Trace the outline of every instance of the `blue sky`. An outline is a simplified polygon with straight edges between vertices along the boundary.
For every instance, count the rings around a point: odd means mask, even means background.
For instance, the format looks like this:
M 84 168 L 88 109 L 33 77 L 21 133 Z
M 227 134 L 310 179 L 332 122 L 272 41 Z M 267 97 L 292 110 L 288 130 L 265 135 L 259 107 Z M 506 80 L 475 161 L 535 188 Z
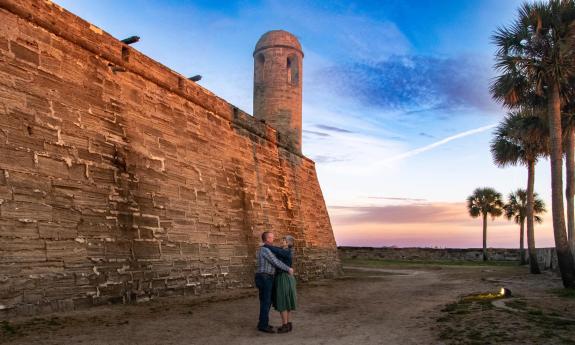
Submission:
M 184 75 L 202 74 L 201 85 L 248 112 L 252 112 L 253 48 L 259 37 L 268 30 L 282 29 L 292 32 L 300 39 L 305 54 L 303 71 L 304 87 L 304 153 L 316 161 L 319 178 L 329 208 L 338 244 L 477 247 L 481 245 L 481 222 L 467 217 L 463 201 L 477 186 L 492 186 L 505 194 L 525 185 L 526 173 L 522 167 L 499 169 L 492 164 L 489 149 L 492 127 L 504 116 L 504 111 L 490 99 L 487 87 L 494 73 L 491 67 L 494 48 L 488 39 L 497 26 L 509 24 L 520 2 L 511 0 L 417 1 L 161 1 L 110 0 L 88 1 L 57 0 L 59 4 L 118 38 L 136 35 L 143 37 L 135 48 Z M 517 227 L 500 219 L 493 223 L 490 246 L 517 246 Z M 542 161 L 537 170 L 536 188 L 547 202 L 550 196 L 548 163 Z M 538 231 L 538 245 L 552 245 L 551 221 L 547 219 Z M 425 208 L 434 210 L 436 217 L 420 211 Z

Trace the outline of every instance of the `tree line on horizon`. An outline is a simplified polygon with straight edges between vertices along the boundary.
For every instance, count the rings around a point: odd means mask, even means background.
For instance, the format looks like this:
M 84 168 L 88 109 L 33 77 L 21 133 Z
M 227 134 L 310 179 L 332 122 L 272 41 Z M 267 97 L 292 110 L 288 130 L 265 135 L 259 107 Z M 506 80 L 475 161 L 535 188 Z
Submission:
M 533 241 L 533 230 L 535 221 L 536 195 L 534 191 L 535 165 L 541 157 L 549 157 L 551 173 L 551 207 L 554 237 L 559 269 L 564 287 L 575 288 L 575 175 L 575 0 L 550 0 L 523 3 L 518 10 L 517 16 L 511 25 L 499 27 L 492 36 L 492 42 L 496 45 L 495 68 L 498 74 L 490 86 L 490 92 L 493 98 L 510 111 L 498 126 L 491 144 L 491 151 L 495 164 L 501 167 L 511 165 L 523 165 L 527 167 L 528 175 L 525 192 L 525 218 L 527 225 L 528 242 Z M 493 216 L 504 211 L 500 194 L 490 188 L 478 188 L 468 200 L 470 214 L 488 214 Z M 531 273 L 537 273 L 536 258 L 532 257 Z M 564 159 L 566 172 L 565 195 L 563 188 L 563 165 Z M 565 214 L 564 197 L 568 206 Z

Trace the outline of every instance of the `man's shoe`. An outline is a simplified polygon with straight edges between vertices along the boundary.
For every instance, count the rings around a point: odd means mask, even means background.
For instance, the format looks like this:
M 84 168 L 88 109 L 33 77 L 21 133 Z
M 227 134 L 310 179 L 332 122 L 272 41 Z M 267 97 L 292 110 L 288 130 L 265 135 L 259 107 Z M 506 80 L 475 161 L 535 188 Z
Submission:
M 275 327 L 269 326 L 266 328 L 259 328 L 257 329 L 261 332 L 268 333 L 276 333 L 276 332 L 274 328 Z
M 292 323 L 293 322 L 288 322 L 287 324 L 289 331 L 290 332 L 291 332 L 293 328 Z
M 277 333 L 285 333 L 289 332 L 289 326 L 286 324 L 282 325 L 282 326 L 278 328 Z

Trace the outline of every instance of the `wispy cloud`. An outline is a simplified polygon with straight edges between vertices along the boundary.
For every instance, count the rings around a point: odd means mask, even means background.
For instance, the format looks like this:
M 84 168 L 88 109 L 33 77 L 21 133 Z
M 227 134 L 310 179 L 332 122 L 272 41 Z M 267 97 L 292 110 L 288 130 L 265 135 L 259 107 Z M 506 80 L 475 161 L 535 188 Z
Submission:
M 317 155 L 312 157 L 312 159 L 317 163 L 326 163 L 343 162 L 349 160 L 345 158 L 331 156 L 321 155 Z
M 320 125 L 316 125 L 316 127 L 322 129 L 326 130 L 331 131 L 342 133 L 352 133 L 352 131 L 334 126 L 324 125 L 318 124 Z
M 429 223 L 454 222 L 467 221 L 468 219 L 465 213 L 465 203 L 446 203 L 442 204 L 420 203 L 415 204 L 401 205 L 373 206 L 356 207 L 340 206 L 330 206 L 334 220 L 338 224 L 352 224 L 371 223 L 386 224 L 409 223 Z
M 315 131 L 309 130 L 305 130 L 304 128 L 303 132 L 304 136 L 306 134 L 310 134 L 315 135 L 321 137 L 327 137 L 331 136 L 327 133 Z
M 382 200 L 399 201 L 418 202 L 422 202 L 427 200 L 425 199 L 414 198 L 396 197 L 390 197 L 382 196 L 384 197 L 378 196 L 371 196 L 367 198 L 370 199 Z
M 466 109 L 493 110 L 497 107 L 490 97 L 488 91 L 488 83 L 491 72 L 490 65 L 478 57 L 471 57 L 459 56 L 449 58 L 419 55 L 400 55 L 387 58 L 376 62 L 362 61 L 356 61 L 340 64 L 326 68 L 315 75 L 320 83 L 326 87 L 333 88 L 340 96 L 351 97 L 364 104 L 390 110 L 398 110 L 406 114 L 414 114 L 428 110 L 440 115 L 442 109 L 447 113 L 451 113 L 456 109 Z
M 454 140 L 458 139 L 479 133 L 489 130 L 495 127 L 498 124 L 493 124 L 469 130 L 456 134 L 422 147 L 414 149 L 392 157 L 384 160 L 383 163 L 393 162 L 405 159 L 434 149 L 438 147 L 446 144 Z
M 420 136 L 430 138 L 435 138 L 435 136 L 429 134 L 424 132 L 420 132 L 419 135 Z

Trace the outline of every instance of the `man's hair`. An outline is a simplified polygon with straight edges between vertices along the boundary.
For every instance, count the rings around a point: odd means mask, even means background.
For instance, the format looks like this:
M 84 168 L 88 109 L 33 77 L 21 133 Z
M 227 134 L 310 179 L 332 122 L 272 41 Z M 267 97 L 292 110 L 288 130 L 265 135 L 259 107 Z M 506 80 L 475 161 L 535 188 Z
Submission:
M 293 248 L 295 244 L 295 239 L 294 237 L 290 235 L 286 235 L 284 238 L 286 241 L 289 248 Z
M 262 233 L 261 238 L 264 243 L 267 240 L 268 234 L 272 233 L 270 231 L 266 231 Z

